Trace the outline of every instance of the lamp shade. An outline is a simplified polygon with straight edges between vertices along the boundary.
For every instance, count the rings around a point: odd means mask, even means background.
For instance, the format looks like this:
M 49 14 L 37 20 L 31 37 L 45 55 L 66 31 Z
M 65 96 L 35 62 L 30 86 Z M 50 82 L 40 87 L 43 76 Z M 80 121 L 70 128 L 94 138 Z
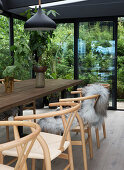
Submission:
M 42 12 L 41 6 L 39 6 L 39 8 L 36 14 L 33 16 L 28 20 L 26 22 L 24 26 L 25 30 L 35 30 L 33 31 L 38 30 L 46 31 L 48 30 L 52 30 L 56 28 L 56 23 L 51 19 L 43 13 Z

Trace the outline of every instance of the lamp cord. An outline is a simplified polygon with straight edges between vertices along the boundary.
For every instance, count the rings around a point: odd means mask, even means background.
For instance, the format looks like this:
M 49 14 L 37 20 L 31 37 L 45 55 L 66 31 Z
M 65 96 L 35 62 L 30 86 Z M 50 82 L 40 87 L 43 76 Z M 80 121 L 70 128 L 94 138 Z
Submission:
M 39 5 L 41 8 L 41 0 L 39 0 Z

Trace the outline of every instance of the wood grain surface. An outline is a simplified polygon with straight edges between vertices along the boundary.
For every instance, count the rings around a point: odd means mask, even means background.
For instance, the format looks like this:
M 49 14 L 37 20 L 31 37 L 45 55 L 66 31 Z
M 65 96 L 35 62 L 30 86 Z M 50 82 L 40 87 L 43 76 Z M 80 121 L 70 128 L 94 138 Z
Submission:
M 35 88 L 35 79 L 29 79 L 31 80 L 26 80 L 14 83 L 14 91 L 10 94 L 6 94 L 5 91 L 4 85 L 0 85 L 0 113 L 9 109 L 13 107 L 18 106 L 25 104 L 29 102 L 37 99 L 48 95 L 58 91 L 61 91 L 69 87 L 78 85 L 79 84 L 83 81 L 81 80 L 76 80 L 58 79 L 46 79 L 45 82 L 45 87 L 43 88 Z

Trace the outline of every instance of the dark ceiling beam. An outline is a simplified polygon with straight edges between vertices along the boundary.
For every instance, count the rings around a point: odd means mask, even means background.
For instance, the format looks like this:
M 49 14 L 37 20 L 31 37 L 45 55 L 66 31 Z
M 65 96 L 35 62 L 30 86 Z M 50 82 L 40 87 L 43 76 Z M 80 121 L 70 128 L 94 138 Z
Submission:
M 68 19 L 70 18 L 66 19 L 55 19 L 53 20 L 57 23 L 55 24 L 59 23 L 57 24 L 62 23 L 74 23 L 75 21 L 80 22 L 88 22 L 101 21 L 111 21 L 116 20 L 114 19 L 118 17 L 113 17 L 107 16 L 105 17 L 96 17 L 82 18 L 77 18 L 79 19 L 75 18 L 72 18 Z
M 1 0 L 3 3 L 4 9 L 6 10 L 20 8 L 26 7 L 34 5 L 38 5 L 38 0 Z M 54 2 L 59 0 L 42 0 L 42 4 L 45 3 L 49 3 L 53 1 Z
M 59 7 L 59 6 L 55 8 L 56 7 L 53 7 L 49 8 L 55 10 L 60 14 L 58 15 L 56 16 L 58 17 L 52 17 L 52 19 L 60 19 L 58 20 L 64 19 L 83 18 L 87 18 L 104 17 L 108 17 L 106 16 L 112 17 L 119 16 L 117 17 L 124 16 L 124 1 L 120 3 L 119 2 L 117 3 L 102 4 L 90 5 L 81 5 L 69 6 Z M 48 7 L 47 9 L 49 9 Z
M 2 15 L 7 16 L 5 17 L 10 17 L 24 21 L 28 20 L 27 19 L 27 18 L 13 13 L 7 11 L 3 11 Z
M 115 16 L 119 17 L 123 17 L 124 15 L 124 0 L 87 0 L 87 1 L 75 3 L 64 5 L 57 6 L 45 8 L 48 10 L 52 9 L 59 13 L 60 14 L 55 17 L 51 15 L 50 17 L 53 19 L 58 20 L 78 19 L 82 18 L 86 18 L 91 19 L 89 18 L 108 17 L 115 17 Z M 27 10 L 29 5 L 33 5 L 37 3 L 38 0 L 0 0 L 4 3 L 5 7 L 6 5 L 8 6 L 10 10 L 5 10 L 11 13 L 13 13 L 12 15 L 16 18 L 23 20 L 25 20 L 27 19 L 20 14 Z M 54 2 L 58 0 L 42 0 L 42 3 Z M 15 13 L 15 17 L 14 15 Z M 24 7 L 25 6 L 27 7 Z M 11 9 L 12 8 L 14 9 Z
M 34 5 L 38 5 L 38 0 L 1 0 L 3 4 L 4 9 L 7 10 L 13 9 L 26 7 Z M 96 4 L 94 5 L 103 4 L 103 5 L 106 4 L 119 2 L 123 2 L 123 0 L 86 0 L 86 1 L 69 4 L 64 5 L 67 7 L 67 6 L 74 5 L 74 6 L 77 5 L 92 5 Z M 59 1 L 63 1 L 61 0 L 42 0 L 42 4 L 47 3 L 48 3 Z M 63 5 L 62 5 L 63 7 L 65 6 Z

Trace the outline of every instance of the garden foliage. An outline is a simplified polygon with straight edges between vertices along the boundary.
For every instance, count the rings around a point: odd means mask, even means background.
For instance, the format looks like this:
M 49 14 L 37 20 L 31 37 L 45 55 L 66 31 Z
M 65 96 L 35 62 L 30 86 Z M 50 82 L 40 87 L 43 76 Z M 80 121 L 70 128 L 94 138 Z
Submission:
M 46 74 L 46 78 L 51 78 L 55 79 L 59 78 L 70 79 L 74 79 L 74 24 L 58 24 L 57 28 L 51 35 L 38 32 L 31 34 L 30 32 L 24 31 L 24 22 L 14 19 L 14 44 L 11 48 L 14 52 L 14 64 L 20 68 L 15 78 L 20 79 L 27 79 L 31 78 L 32 74 L 32 64 L 33 51 L 39 48 L 37 52 L 39 58 L 43 53 L 43 57 L 47 56 L 49 60 L 48 67 Z M 80 23 L 79 30 L 79 39 L 78 46 L 79 44 L 78 52 L 79 64 L 79 78 L 84 80 L 83 86 L 88 83 L 101 82 L 108 83 L 112 84 L 112 77 L 115 76 L 113 70 L 113 56 L 115 55 L 112 51 L 108 51 L 114 47 L 112 22 L 97 22 L 91 23 L 86 22 Z M 12 59 L 9 53 L 9 19 L 3 16 L 0 16 L 1 25 L 0 28 L 0 78 L 2 78 L 2 72 L 8 65 L 12 65 Z M 118 30 L 118 45 L 117 72 L 118 98 L 124 98 L 124 26 L 123 22 L 119 21 Z M 44 46 L 45 41 L 47 41 L 47 47 Z M 44 47 L 47 48 L 47 53 L 45 53 Z M 34 35 L 35 39 L 31 41 Z M 39 46 L 37 47 L 38 43 L 35 42 L 39 42 Z M 38 36 L 38 39 L 35 38 Z

